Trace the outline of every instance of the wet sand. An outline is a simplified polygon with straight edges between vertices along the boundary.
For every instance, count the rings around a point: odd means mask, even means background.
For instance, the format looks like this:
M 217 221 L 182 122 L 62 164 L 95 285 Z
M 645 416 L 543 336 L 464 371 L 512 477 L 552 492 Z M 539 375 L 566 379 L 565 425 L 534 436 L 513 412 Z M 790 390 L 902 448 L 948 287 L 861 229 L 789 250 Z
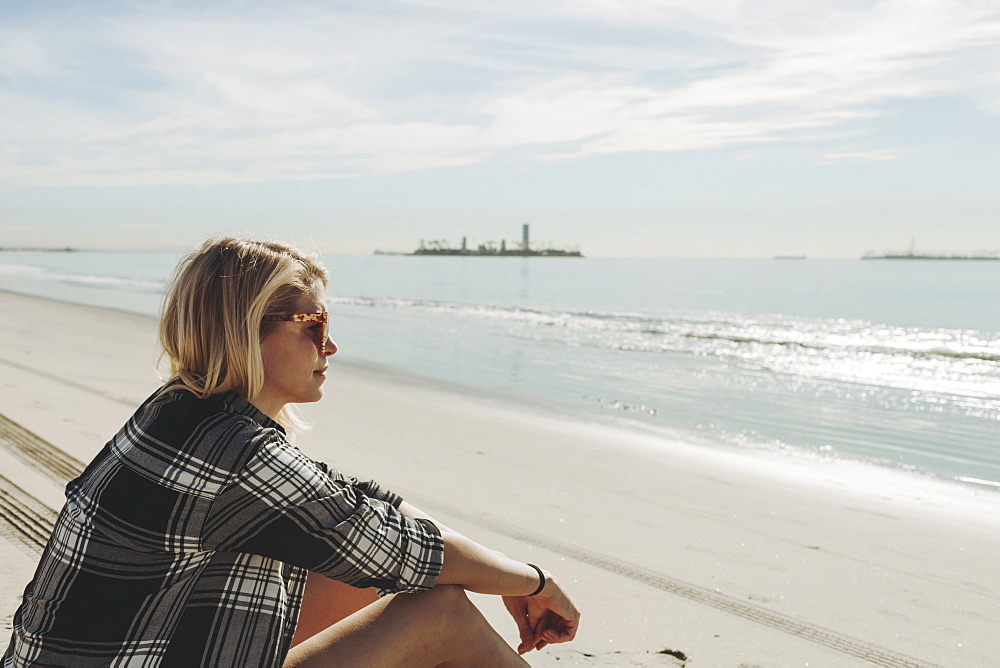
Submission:
M 549 568 L 573 591 L 584 614 L 578 640 L 526 656 L 533 665 L 864 666 L 987 666 L 1000 654 L 1000 569 L 1000 495 L 938 484 L 904 476 L 716 451 L 591 425 L 569 423 L 484 400 L 440 391 L 411 380 L 352 365 L 348 350 L 334 357 L 324 401 L 302 410 L 315 427 L 300 440 L 305 452 L 355 475 L 378 479 L 445 523 L 509 555 Z M 0 513 L 0 622 L 6 633 L 19 596 L 32 571 L 66 479 L 93 456 L 159 382 L 153 370 L 155 322 L 149 318 L 0 292 Z M 474 597 L 504 636 L 514 641 L 516 630 L 497 599 Z

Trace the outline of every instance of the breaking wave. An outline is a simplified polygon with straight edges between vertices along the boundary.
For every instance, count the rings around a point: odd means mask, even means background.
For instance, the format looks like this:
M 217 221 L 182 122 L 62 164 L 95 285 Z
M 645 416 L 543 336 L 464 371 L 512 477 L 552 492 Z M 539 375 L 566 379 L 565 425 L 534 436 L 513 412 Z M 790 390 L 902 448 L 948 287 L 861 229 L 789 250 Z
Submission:
M 40 281 L 45 281 L 89 287 L 116 289 L 125 289 L 135 291 L 154 293 L 161 293 L 165 288 L 166 282 L 161 280 L 153 280 L 145 278 L 102 275 L 59 271 L 47 268 L 28 265 L 10 264 L 0 264 L 0 275 Z
M 329 301 L 337 306 L 394 310 L 484 321 L 507 335 L 553 345 L 596 348 L 637 353 L 663 353 L 714 357 L 745 367 L 796 375 L 983 397 L 1000 395 L 1000 338 L 972 330 L 903 328 L 858 320 L 794 318 L 780 315 L 739 318 L 729 314 L 655 314 L 587 311 L 581 312 L 536 309 L 514 306 L 491 306 L 428 300 L 338 296 Z

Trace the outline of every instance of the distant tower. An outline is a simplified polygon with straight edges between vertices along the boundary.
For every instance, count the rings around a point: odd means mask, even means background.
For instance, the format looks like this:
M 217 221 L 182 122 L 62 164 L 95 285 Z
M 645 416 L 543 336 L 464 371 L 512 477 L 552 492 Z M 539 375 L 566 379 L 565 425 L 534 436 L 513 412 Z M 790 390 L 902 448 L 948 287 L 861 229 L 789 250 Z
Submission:
M 463 236 L 461 249 L 463 252 L 468 250 L 467 249 L 467 241 L 466 237 Z
M 529 224 L 522 224 L 522 250 L 526 251 L 529 250 Z

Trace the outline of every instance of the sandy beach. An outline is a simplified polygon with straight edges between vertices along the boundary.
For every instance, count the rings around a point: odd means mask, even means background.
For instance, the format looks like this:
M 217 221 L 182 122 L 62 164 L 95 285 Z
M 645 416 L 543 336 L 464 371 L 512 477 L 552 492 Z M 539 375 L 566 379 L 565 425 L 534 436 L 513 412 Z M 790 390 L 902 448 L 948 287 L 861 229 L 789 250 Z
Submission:
M 302 408 L 314 429 L 299 439 L 304 452 L 352 474 L 379 480 L 445 523 L 513 557 L 536 563 L 556 573 L 575 595 L 584 617 L 577 641 L 526 656 L 532 665 L 715 666 L 989 666 L 1000 656 L 1000 568 L 1000 496 L 860 466 L 819 464 L 695 447 L 609 428 L 562 421 L 544 414 L 433 388 L 412 379 L 377 373 L 351 363 L 349 350 L 334 357 L 324 401 Z M 155 321 L 141 316 L 0 292 L 0 556 L 5 564 L 0 581 L 0 620 L 6 633 L 68 478 L 93 456 L 159 382 L 153 370 Z M 504 636 L 513 642 L 517 631 L 496 599 L 475 598 Z

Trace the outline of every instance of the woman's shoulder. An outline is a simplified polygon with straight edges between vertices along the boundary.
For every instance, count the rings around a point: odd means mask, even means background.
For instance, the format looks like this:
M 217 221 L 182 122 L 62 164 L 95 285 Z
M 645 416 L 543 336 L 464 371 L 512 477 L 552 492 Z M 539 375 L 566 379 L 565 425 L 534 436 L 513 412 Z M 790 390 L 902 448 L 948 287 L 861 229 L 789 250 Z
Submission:
M 181 434 L 205 427 L 206 423 L 215 424 L 243 425 L 251 431 L 274 430 L 284 437 L 284 429 L 276 422 L 264 414 L 236 392 L 230 391 L 214 394 L 207 397 L 200 397 L 182 385 L 168 384 L 155 393 L 138 409 L 132 418 L 155 424 L 160 428 Z
M 143 404 L 110 444 L 115 455 L 127 465 L 149 477 L 164 481 L 172 481 L 170 486 L 184 487 L 189 493 L 212 494 L 230 481 L 265 444 L 275 441 L 285 441 L 282 432 L 247 408 L 248 402 L 229 393 L 200 398 L 189 391 L 181 389 L 170 389 L 159 393 Z

